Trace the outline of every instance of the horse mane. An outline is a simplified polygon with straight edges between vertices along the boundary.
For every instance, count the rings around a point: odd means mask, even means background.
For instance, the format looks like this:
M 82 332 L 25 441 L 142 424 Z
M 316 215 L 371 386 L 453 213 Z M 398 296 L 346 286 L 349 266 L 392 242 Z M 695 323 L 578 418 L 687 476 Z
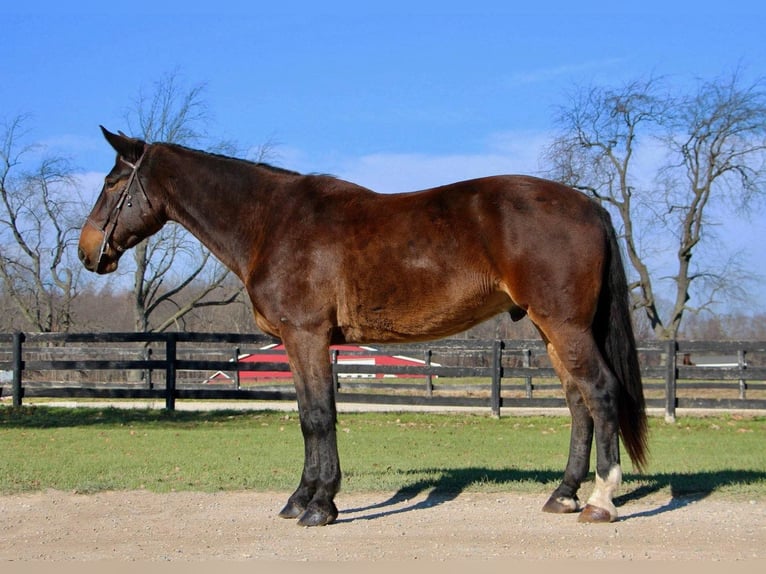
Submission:
M 186 151 L 220 159 L 249 165 L 264 169 L 274 173 L 285 175 L 294 175 L 296 176 L 303 175 L 299 172 L 272 165 L 268 163 L 230 156 L 224 154 L 197 149 L 174 143 L 162 142 L 156 142 L 159 144 L 167 147 L 179 149 Z

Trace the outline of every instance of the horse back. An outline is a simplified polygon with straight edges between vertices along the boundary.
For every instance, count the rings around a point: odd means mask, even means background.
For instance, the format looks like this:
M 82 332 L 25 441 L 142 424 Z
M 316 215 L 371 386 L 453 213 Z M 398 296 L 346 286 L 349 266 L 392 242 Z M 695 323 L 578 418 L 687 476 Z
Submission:
M 530 305 L 542 306 L 543 292 L 565 285 L 567 292 L 574 275 L 590 275 L 602 265 L 604 238 L 597 206 L 584 195 L 554 182 L 523 176 L 498 176 L 466 181 L 417 192 L 381 195 L 337 179 L 320 177 L 302 182 L 308 188 L 292 197 L 300 197 L 290 229 L 278 239 L 279 248 L 269 265 L 281 283 L 274 291 L 283 308 L 301 308 L 316 315 L 312 320 L 331 323 L 337 334 L 336 340 L 375 342 L 436 338 L 460 332 L 504 310 L 521 317 Z M 600 285 L 593 285 L 595 298 Z

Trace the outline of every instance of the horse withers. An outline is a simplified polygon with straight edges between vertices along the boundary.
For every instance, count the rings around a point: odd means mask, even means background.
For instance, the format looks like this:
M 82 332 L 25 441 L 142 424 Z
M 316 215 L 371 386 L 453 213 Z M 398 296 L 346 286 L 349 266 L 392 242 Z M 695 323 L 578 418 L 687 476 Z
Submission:
M 336 413 L 329 346 L 342 343 L 383 343 L 430 340 L 458 333 L 503 311 L 516 320 L 528 315 L 541 334 L 554 367 L 561 380 L 572 418 L 569 457 L 562 481 L 542 509 L 558 513 L 578 512 L 580 521 L 609 522 L 618 518 L 612 498 L 622 479 L 619 436 L 635 466 L 641 470 L 647 455 L 647 422 L 625 274 L 616 236 L 607 211 L 585 195 L 555 182 L 524 176 L 485 177 L 411 193 L 379 194 L 349 182 L 325 175 L 308 175 L 165 143 L 148 143 L 101 129 L 118 155 L 80 235 L 79 255 L 86 269 L 102 274 L 116 271 L 122 253 L 173 220 L 185 227 L 241 279 L 250 297 L 257 327 L 283 341 L 293 374 L 306 453 L 300 483 L 279 515 L 309 526 L 332 523 L 339 515 L 334 500 L 342 482 L 336 437 Z M 594 435 L 596 448 L 595 489 L 583 507 L 576 494 L 588 472 Z

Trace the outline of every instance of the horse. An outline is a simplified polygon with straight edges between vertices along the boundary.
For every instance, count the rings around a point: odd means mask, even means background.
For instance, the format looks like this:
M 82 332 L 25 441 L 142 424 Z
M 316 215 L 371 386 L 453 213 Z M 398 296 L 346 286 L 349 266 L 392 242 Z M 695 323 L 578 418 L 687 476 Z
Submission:
M 339 514 L 334 500 L 341 486 L 341 470 L 337 447 L 335 402 L 329 346 L 333 344 L 387 343 L 431 340 L 450 336 L 506 311 L 514 321 L 527 316 L 537 327 L 563 388 L 572 420 L 569 453 L 562 480 L 541 509 L 549 513 L 578 513 L 581 522 L 613 522 L 619 515 L 612 499 L 621 482 L 620 438 L 635 468 L 640 472 L 648 461 L 647 419 L 629 303 L 629 292 L 616 232 L 607 211 L 587 195 L 553 181 L 522 175 L 491 176 L 408 193 L 382 194 L 332 176 L 293 171 L 162 142 L 150 143 L 102 128 L 104 137 L 118 155 L 80 232 L 78 255 L 86 269 L 101 274 L 114 272 L 123 253 L 171 221 L 181 224 L 240 278 L 251 300 L 256 326 L 283 341 L 294 380 L 305 456 L 300 482 L 278 515 L 308 527 L 331 524 Z M 576 493 L 589 473 L 592 442 L 596 445 L 595 487 L 583 506 Z

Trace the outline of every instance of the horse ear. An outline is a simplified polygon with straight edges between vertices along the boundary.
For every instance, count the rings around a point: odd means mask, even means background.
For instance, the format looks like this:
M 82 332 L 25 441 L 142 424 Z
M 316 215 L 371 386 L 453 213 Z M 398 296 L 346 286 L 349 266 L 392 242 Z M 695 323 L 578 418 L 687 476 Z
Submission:
M 144 151 L 146 144 L 141 140 L 129 137 L 121 132 L 115 134 L 100 125 L 104 137 L 117 153 L 130 162 L 135 162 L 140 158 Z

